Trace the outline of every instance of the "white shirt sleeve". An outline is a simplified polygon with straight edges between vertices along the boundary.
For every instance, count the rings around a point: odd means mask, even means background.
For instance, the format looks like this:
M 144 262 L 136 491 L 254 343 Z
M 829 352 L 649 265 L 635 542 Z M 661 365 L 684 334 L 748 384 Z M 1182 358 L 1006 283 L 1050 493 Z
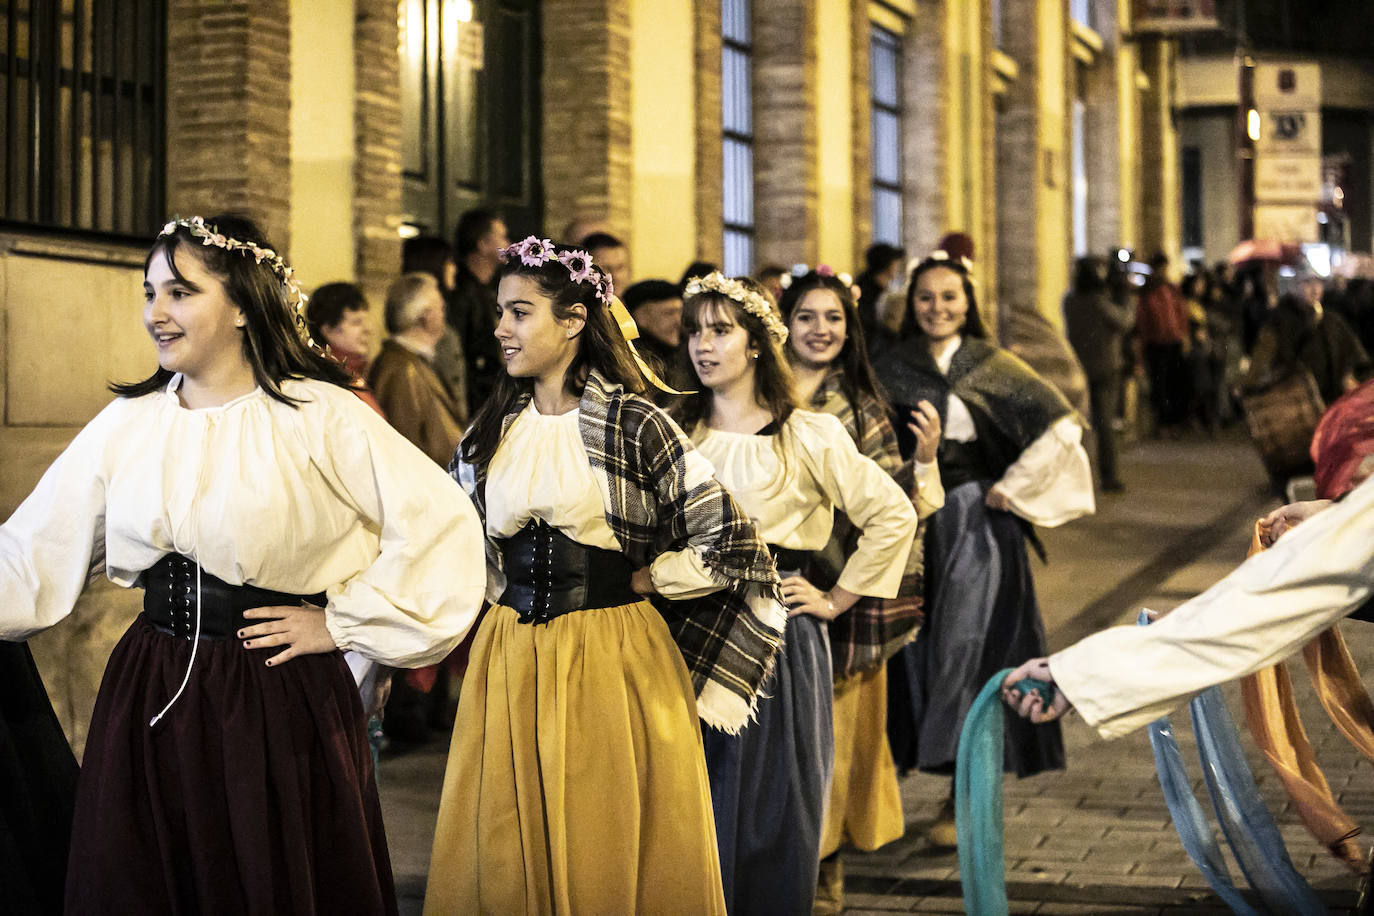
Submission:
M 0 529 L 0 639 L 22 640 L 67 618 L 87 583 L 99 575 L 104 565 L 106 491 L 101 469 L 101 452 L 121 404 L 118 400 L 106 408 L 82 430 L 43 475 L 36 487 Z
M 830 415 L 808 414 L 806 422 L 796 422 L 798 444 L 825 497 L 845 514 L 860 532 L 855 548 L 847 560 L 837 582 L 838 586 L 854 594 L 871 597 L 892 598 L 897 595 L 917 527 L 917 515 L 911 499 L 888 473 L 875 462 L 860 453 L 838 419 Z M 801 421 L 802 414 L 794 414 L 796 420 Z
M 1089 459 L 1081 444 L 1082 427 L 1069 415 L 1060 419 L 1024 450 L 994 487 L 1008 499 L 1013 512 L 1031 522 L 1044 527 L 1055 527 L 1096 510 Z
M 1114 627 L 1087 638 L 1049 658 L 1053 678 L 1086 721 L 1106 737 L 1120 736 L 1154 720 L 1208 687 L 1253 673 L 1286 658 L 1360 605 L 1374 588 L 1374 484 L 1364 483 L 1339 504 L 1315 516 L 1283 536 L 1273 548 L 1251 558 L 1210 589 L 1147 627 Z
M 722 589 L 723 585 L 711 575 L 696 550 L 690 547 L 675 551 L 667 551 L 655 557 L 650 566 L 651 583 L 658 594 L 673 600 L 684 600 L 698 598 Z M 714 470 L 709 460 L 694 449 L 689 449 L 684 456 L 687 474 L 682 488 L 689 490 L 700 485 L 714 476 Z
M 380 555 L 357 575 L 329 590 L 326 624 L 338 647 L 394 667 L 416 667 L 438 662 L 456 646 L 474 622 L 486 584 L 484 538 L 474 507 L 455 481 L 363 404 L 351 402 L 345 415 L 333 418 L 326 437 L 327 453 L 318 459 L 327 478 L 379 531 Z
M 944 506 L 945 494 L 937 462 L 926 463 L 914 461 L 915 488 L 914 501 L 919 519 L 927 518 Z

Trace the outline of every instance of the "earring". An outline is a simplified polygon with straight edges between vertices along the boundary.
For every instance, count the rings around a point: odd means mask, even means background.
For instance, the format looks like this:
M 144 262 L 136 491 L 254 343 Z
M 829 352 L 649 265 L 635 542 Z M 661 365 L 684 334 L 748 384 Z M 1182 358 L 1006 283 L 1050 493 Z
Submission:
M 235 321 L 235 326 L 241 328 L 245 326 L 244 319 L 240 317 Z
M 759 358 L 759 354 L 760 353 L 756 352 L 752 354 L 752 358 L 756 360 Z

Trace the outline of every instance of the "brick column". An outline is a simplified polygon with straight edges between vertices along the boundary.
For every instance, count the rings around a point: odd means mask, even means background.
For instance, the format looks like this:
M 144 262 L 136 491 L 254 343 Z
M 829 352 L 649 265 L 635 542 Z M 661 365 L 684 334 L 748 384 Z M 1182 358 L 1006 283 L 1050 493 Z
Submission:
M 694 2 L 695 87 L 696 91 L 695 109 L 696 139 L 695 162 L 697 191 L 696 197 L 697 258 L 718 264 L 723 262 L 723 179 L 721 6 L 719 2 Z
M 817 208 L 816 121 L 815 102 L 816 68 L 815 0 L 755 0 L 753 7 L 753 59 L 755 211 L 755 265 L 815 263 L 817 256 Z
M 1038 134 L 1038 98 L 1040 87 L 1035 60 L 1040 51 L 1037 38 L 1036 0 L 1003 0 L 1003 51 L 1016 61 L 1020 74 L 1006 91 L 996 125 L 997 168 L 996 199 L 999 222 L 997 236 L 998 271 L 996 287 L 1002 318 L 1015 309 L 1035 309 L 1038 262 L 1036 238 L 1037 182 L 1043 179 L 1040 167 L 1041 149 Z
M 542 4 L 545 65 L 543 75 L 543 186 L 545 190 L 545 225 L 556 231 L 576 216 L 603 215 L 614 234 L 628 239 L 630 229 L 632 168 L 630 79 L 628 65 L 630 49 L 630 6 L 628 0 L 547 0 Z
M 271 243 L 289 252 L 290 124 L 290 0 L 168 0 L 167 111 L 168 206 L 169 214 L 186 215 L 233 211 L 246 213 L 261 223 Z
M 903 81 L 903 157 L 905 172 L 903 199 L 904 244 L 910 256 L 921 256 L 932 250 L 945 230 L 947 218 L 946 179 L 946 157 L 951 155 L 944 140 L 949 133 L 944 40 L 948 11 L 944 2 L 921 0 L 916 17 L 904 38 Z
M 1111 249 L 1123 244 L 1126 237 L 1122 209 L 1122 160 L 1120 95 L 1118 88 L 1118 57 L 1123 51 L 1118 32 L 1115 0 L 1096 3 L 1098 33 L 1104 40 L 1104 48 L 1093 65 L 1086 70 L 1084 82 L 1086 167 L 1088 187 L 1088 248 L 1093 254 L 1104 255 Z
M 398 37 L 398 9 L 396 0 L 355 0 L 354 58 L 356 67 L 354 196 L 353 219 L 356 242 L 355 268 L 357 281 L 373 302 L 382 302 L 387 284 L 401 268 L 401 244 L 398 232 L 402 207 L 401 120 Z
M 863 253 L 872 240 L 872 140 L 871 136 L 872 120 L 870 78 L 870 44 L 871 20 L 867 2 L 853 2 L 851 6 L 851 96 L 852 118 L 852 185 L 854 242 L 849 269 L 856 275 L 863 269 Z
M 1149 81 L 1149 87 L 1141 96 L 1140 170 L 1141 189 L 1140 236 L 1140 252 L 1147 257 L 1158 251 L 1165 251 L 1177 265 L 1181 243 L 1177 134 L 1173 121 L 1173 42 L 1151 37 L 1141 43 L 1140 63 Z

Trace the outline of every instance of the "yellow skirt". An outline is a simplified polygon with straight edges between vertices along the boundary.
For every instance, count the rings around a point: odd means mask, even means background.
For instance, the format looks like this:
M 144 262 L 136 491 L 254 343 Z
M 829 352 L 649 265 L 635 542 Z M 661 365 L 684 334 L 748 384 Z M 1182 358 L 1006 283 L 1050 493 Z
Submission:
M 725 914 L 708 781 L 690 676 L 663 619 L 646 601 L 632 605 L 569 613 L 543 625 L 520 624 L 510 607 L 493 606 L 478 631 L 463 685 L 438 818 L 424 910 L 425 914 Z
M 852 845 L 864 851 L 873 851 L 903 835 L 904 822 L 898 778 L 886 733 L 887 681 L 885 666 L 878 667 L 834 682 L 834 772 L 820 850 L 822 858 L 833 854 L 847 838 Z

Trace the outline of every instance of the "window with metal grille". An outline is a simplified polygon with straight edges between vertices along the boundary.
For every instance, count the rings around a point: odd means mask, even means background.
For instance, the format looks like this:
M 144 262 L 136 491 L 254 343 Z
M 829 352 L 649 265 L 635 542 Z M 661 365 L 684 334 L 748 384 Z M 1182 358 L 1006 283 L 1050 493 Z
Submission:
M 724 270 L 729 277 L 752 273 L 754 241 L 754 208 L 752 87 L 751 0 L 722 0 L 722 91 Z
M 901 146 L 901 36 L 874 24 L 871 28 L 870 45 L 871 146 L 873 241 L 902 246 L 902 202 L 903 184 Z
M 164 144 L 166 0 L 0 0 L 0 221 L 30 226 L 145 237 L 164 220 L 165 148 Z

